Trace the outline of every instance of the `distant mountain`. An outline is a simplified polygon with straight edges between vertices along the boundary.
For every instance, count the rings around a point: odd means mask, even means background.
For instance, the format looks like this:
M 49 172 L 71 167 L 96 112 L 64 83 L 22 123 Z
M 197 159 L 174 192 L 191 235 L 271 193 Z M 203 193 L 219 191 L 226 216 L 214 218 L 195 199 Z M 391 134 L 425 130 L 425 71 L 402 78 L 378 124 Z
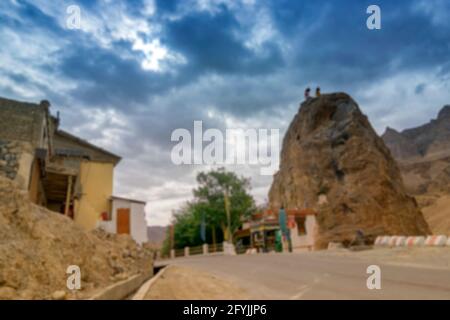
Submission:
M 390 149 L 393 156 L 399 160 L 415 160 L 434 159 L 446 156 L 450 156 L 450 105 L 446 105 L 440 111 L 437 118 L 424 125 L 414 128 L 408 129 L 398 132 L 394 129 L 388 127 L 382 137 L 386 144 Z
M 388 127 L 382 137 L 385 143 L 389 148 L 394 158 L 398 160 L 403 159 L 408 159 L 418 157 L 420 157 L 419 149 L 415 142 L 412 141 L 401 133 L 392 128 Z
M 148 239 L 149 243 L 155 246 L 160 247 L 164 241 L 166 234 L 167 227 L 163 226 L 149 226 L 148 228 L 147 226 L 147 231 Z
M 399 132 L 388 127 L 382 137 L 400 167 L 404 183 L 409 193 L 415 196 L 430 226 L 434 233 L 450 234 L 450 105 L 446 105 L 439 111 L 437 118 L 424 125 Z

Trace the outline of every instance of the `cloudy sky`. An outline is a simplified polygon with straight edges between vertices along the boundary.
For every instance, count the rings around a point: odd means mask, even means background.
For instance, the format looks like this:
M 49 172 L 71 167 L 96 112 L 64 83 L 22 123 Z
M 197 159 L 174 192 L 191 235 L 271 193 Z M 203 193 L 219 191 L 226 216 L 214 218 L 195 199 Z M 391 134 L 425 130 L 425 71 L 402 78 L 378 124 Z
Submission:
M 320 85 L 323 92 L 344 91 L 352 95 L 380 134 L 388 126 L 398 129 L 419 125 L 436 116 L 437 111 L 450 101 L 450 2 L 443 0 L 377 1 L 193 0 L 99 0 L 95 1 L 1 0 L 0 5 L 0 96 L 32 102 L 51 100 L 53 113 L 61 112 L 62 128 L 121 155 L 123 159 L 115 170 L 115 194 L 149 201 L 146 209 L 149 223 L 153 225 L 168 224 L 172 212 L 190 197 L 197 172 L 208 168 L 193 165 L 175 166 L 171 161 L 170 153 L 175 143 L 169 139 L 175 128 L 193 129 L 193 120 L 202 120 L 207 128 L 278 128 L 283 133 L 296 112 L 305 87 Z M 228 168 L 252 179 L 252 192 L 260 203 L 266 199 L 272 177 L 259 175 L 258 166 L 233 166 Z M 381 30 L 370 30 L 366 27 L 367 7 L 376 3 L 381 9 Z M 80 29 L 70 29 L 71 6 L 79 6 L 81 20 Z

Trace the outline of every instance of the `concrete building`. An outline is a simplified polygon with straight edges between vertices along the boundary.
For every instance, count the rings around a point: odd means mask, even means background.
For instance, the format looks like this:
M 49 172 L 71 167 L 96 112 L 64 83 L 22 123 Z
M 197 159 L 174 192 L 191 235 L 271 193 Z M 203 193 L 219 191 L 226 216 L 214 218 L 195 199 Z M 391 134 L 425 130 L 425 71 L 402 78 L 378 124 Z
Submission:
M 57 130 L 54 135 L 54 153 L 47 167 L 47 173 L 44 179 L 44 188 L 46 192 L 46 205 L 49 209 L 69 215 L 80 225 L 88 230 L 95 228 L 103 213 L 110 211 L 110 199 L 113 193 L 113 181 L 114 167 L 120 162 L 120 157 L 62 130 Z M 66 203 L 70 203 L 67 209 Z
M 290 232 L 292 247 L 293 251 L 308 250 L 313 250 L 316 237 L 317 237 L 317 229 L 318 227 L 316 219 L 316 212 L 311 209 L 289 209 L 286 210 L 287 216 L 287 226 Z
M 59 128 L 59 117 L 55 117 L 50 114 L 50 103 L 44 100 L 39 104 L 26 103 L 0 98 L 0 174 L 16 182 L 19 188 L 27 191 L 32 202 L 68 216 L 85 229 L 90 230 L 97 227 L 102 217 L 114 215 L 113 180 L 114 168 L 121 161 L 120 157 L 73 135 Z M 130 232 L 135 233 L 141 243 L 145 240 L 141 233 L 146 234 L 146 221 L 139 218 L 142 214 L 136 214 L 136 218 L 130 218 Z M 134 216 L 135 207 L 138 202 L 130 200 L 131 215 Z M 136 225 L 142 223 L 142 227 Z
M 147 228 L 147 224 L 145 216 L 145 208 L 146 202 L 136 200 L 113 196 L 110 200 L 111 209 L 109 214 L 104 216 L 102 221 L 99 222 L 99 227 L 110 233 L 125 234 L 129 234 L 136 242 L 141 244 L 147 242 L 148 242 Z

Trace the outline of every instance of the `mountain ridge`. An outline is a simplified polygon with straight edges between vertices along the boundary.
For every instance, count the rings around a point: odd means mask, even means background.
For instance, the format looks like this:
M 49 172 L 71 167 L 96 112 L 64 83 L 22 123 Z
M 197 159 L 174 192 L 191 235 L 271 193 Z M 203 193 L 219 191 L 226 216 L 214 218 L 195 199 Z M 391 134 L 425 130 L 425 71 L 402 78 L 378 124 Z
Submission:
M 405 186 L 409 194 L 415 197 L 432 231 L 437 234 L 450 234 L 450 105 L 445 105 L 438 113 L 436 118 L 423 125 L 398 131 L 387 126 L 382 138 L 396 160 L 401 172 Z
M 381 137 L 385 142 L 394 157 L 399 161 L 406 160 L 412 161 L 414 157 L 418 160 L 421 158 L 428 158 L 432 157 L 450 155 L 450 105 L 446 105 L 439 111 L 436 119 L 432 119 L 427 123 L 419 126 L 398 131 L 388 126 Z

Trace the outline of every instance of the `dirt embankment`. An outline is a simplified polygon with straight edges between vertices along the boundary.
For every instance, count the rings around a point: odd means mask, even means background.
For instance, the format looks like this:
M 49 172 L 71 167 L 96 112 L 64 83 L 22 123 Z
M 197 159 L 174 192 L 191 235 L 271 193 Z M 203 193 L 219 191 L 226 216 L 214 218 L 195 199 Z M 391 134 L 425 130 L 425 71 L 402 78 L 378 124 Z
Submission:
M 151 252 L 139 246 L 128 236 L 117 236 L 98 231 L 86 232 L 67 217 L 34 205 L 28 202 L 26 195 L 18 190 L 13 182 L 0 177 L 0 299 L 80 299 L 89 297 L 98 290 L 118 281 L 152 268 Z M 65 273 L 69 265 L 78 265 L 81 270 L 81 291 L 71 291 L 67 289 L 66 282 L 69 275 Z

